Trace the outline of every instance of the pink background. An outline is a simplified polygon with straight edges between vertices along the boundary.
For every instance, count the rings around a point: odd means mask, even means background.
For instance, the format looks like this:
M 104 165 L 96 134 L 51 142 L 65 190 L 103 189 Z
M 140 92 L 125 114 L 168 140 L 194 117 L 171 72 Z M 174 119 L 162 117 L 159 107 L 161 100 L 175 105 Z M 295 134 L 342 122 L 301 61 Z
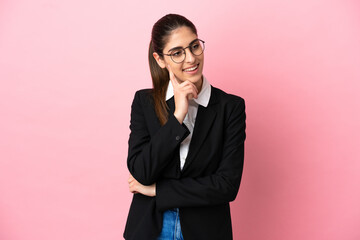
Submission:
M 360 2 L 355 0 L 306 0 L 178 1 L 108 1 L 1 0 L 0 6 L 0 240 L 110 240 L 121 239 L 131 198 L 127 184 L 128 173 L 126 165 L 130 107 L 136 89 L 152 87 L 147 62 L 147 51 L 152 24 L 169 11 L 182 14 L 193 21 L 198 28 L 200 38 L 206 41 L 205 64 L 204 73 L 212 84 L 228 92 L 242 96 L 247 104 L 247 134 L 244 173 L 238 197 L 231 205 L 235 240 L 304 240 L 360 240 L 360 112 Z

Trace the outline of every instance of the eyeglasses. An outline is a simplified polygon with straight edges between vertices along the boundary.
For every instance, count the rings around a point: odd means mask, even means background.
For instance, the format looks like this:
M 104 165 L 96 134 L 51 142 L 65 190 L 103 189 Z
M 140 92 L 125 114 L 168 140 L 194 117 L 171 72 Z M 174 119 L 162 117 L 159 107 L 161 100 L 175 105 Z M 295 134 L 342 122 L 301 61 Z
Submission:
M 205 43 L 203 40 L 197 39 L 190 43 L 188 47 L 184 48 L 179 47 L 177 48 L 171 49 L 169 54 L 162 53 L 162 55 L 170 56 L 173 62 L 177 63 L 181 63 L 185 60 L 186 56 L 186 54 L 185 49 L 188 48 L 193 55 L 198 56 L 202 54 L 205 48 Z

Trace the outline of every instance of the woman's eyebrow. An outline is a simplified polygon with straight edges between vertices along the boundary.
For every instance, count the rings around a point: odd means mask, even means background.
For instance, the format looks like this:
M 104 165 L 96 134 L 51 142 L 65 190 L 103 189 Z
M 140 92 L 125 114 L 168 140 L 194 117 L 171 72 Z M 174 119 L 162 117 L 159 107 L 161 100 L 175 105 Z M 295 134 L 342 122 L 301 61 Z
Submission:
M 168 53 L 176 49 L 183 49 L 183 47 L 179 46 L 175 47 L 174 47 L 169 50 L 168 49 Z M 197 38 L 193 40 L 192 40 L 188 46 L 190 46 L 190 45 L 198 40 L 198 38 Z

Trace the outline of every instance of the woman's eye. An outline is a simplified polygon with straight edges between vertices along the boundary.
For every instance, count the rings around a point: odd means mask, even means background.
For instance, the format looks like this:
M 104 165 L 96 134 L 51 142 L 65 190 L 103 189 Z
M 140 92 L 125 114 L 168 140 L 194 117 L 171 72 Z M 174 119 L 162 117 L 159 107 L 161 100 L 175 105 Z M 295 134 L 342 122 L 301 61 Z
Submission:
M 176 51 L 171 54 L 176 57 L 177 56 L 179 56 L 183 53 L 180 51 Z
M 192 44 L 192 49 L 197 49 L 199 46 L 199 44 L 197 43 L 193 45 Z

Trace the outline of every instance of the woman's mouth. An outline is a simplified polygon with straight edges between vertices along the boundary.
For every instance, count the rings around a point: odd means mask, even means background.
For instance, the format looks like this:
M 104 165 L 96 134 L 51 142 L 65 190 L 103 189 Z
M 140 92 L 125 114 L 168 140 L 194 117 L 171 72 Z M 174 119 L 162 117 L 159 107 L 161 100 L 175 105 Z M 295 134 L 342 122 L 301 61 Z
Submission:
M 189 68 L 184 69 L 183 71 L 190 74 L 193 74 L 197 72 L 199 65 L 200 64 L 198 64 L 194 66 Z

